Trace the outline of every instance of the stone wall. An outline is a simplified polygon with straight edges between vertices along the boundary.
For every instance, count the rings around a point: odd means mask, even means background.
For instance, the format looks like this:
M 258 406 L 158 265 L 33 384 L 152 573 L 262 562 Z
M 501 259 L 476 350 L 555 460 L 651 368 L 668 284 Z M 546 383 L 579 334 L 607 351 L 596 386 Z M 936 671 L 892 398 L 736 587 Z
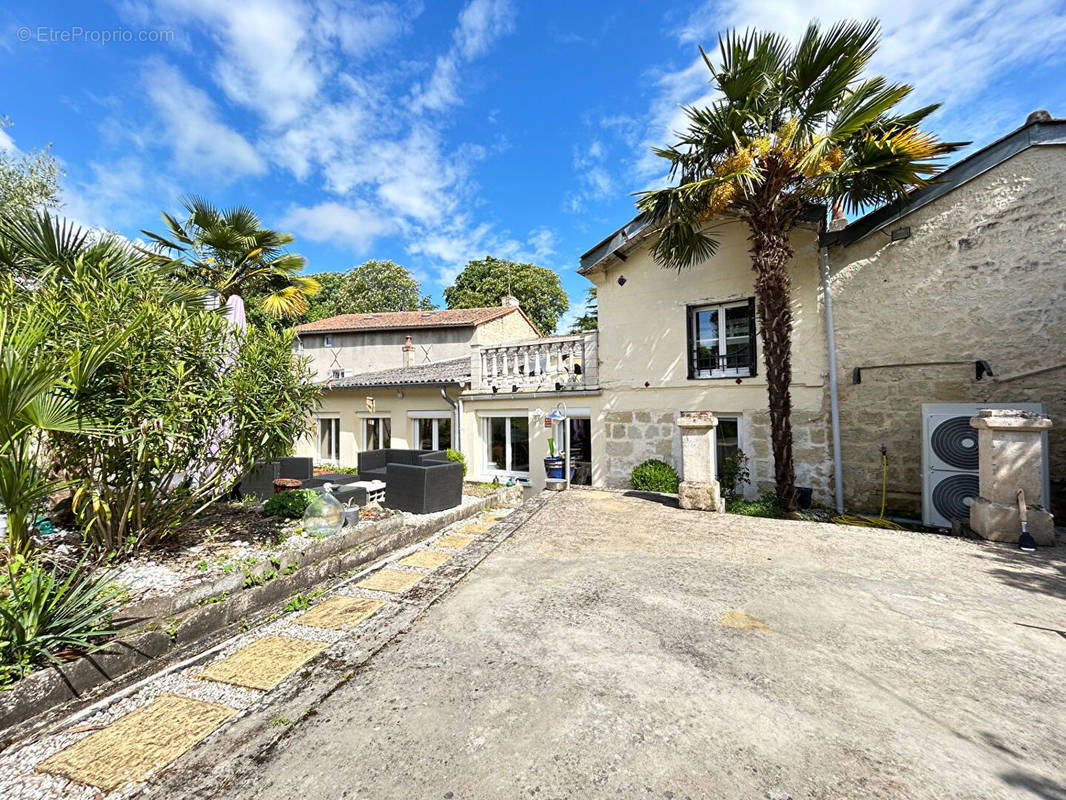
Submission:
M 917 513 L 921 507 L 921 406 L 923 402 L 1046 402 L 1054 425 L 1050 433 L 1053 510 L 1066 515 L 1066 368 L 1066 272 L 1066 146 L 1032 147 L 898 222 L 911 228 L 910 238 L 894 242 L 878 231 L 846 248 L 831 248 L 846 503 L 850 511 L 878 511 L 881 497 L 881 443 L 888 447 L 888 511 Z M 883 363 L 987 359 L 997 376 L 976 381 L 973 364 L 866 370 L 859 385 L 851 383 L 852 368 Z
M 670 464 L 681 474 L 680 441 L 674 411 L 648 410 L 610 411 L 604 414 L 606 468 L 604 472 L 606 486 L 613 488 L 628 488 L 630 475 L 633 468 L 647 459 L 658 459 Z
M 608 411 L 602 416 L 605 433 L 605 484 L 612 488 L 628 488 L 630 475 L 633 468 L 647 459 L 659 459 L 673 466 L 684 479 L 681 457 L 680 431 L 675 422 L 680 411 L 656 410 Z M 794 457 L 798 486 L 811 486 L 815 503 L 832 505 L 832 465 L 828 439 L 828 413 L 820 412 L 797 412 L 793 414 Z M 740 416 L 742 447 L 749 459 L 751 482 L 745 492 L 750 498 L 774 489 L 773 461 L 771 457 L 769 415 L 766 410 L 746 412 Z

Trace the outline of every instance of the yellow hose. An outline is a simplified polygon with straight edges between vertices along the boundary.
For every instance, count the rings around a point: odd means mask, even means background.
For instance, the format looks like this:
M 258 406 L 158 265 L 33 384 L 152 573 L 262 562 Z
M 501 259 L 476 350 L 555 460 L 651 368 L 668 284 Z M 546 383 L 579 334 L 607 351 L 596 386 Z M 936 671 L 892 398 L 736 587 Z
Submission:
M 832 518 L 833 523 L 894 530 L 907 530 L 903 525 L 884 519 L 884 515 L 886 507 L 887 489 L 887 451 L 882 447 L 882 498 L 880 514 L 877 518 L 869 516 L 844 514 Z

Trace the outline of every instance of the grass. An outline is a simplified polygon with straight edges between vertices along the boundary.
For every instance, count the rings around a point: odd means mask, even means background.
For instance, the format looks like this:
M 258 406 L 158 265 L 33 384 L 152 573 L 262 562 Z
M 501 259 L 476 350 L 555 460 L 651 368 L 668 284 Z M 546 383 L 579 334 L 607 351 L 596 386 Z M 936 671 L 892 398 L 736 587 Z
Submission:
M 755 500 L 748 500 L 741 497 L 726 501 L 726 512 L 746 516 L 773 518 L 781 518 L 783 513 L 775 493 L 768 491 Z

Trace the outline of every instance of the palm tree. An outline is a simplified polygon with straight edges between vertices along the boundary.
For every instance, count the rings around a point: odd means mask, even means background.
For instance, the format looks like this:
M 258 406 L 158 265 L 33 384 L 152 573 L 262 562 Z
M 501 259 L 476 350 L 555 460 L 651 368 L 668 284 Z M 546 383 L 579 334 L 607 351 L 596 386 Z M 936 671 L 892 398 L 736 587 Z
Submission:
M 141 231 L 170 255 L 159 255 L 159 259 L 168 261 L 174 256 L 185 263 L 178 275 L 180 279 L 208 286 L 219 294 L 222 302 L 253 287 L 263 291 L 262 305 L 265 312 L 275 317 L 292 316 L 304 313 L 309 307 L 308 297 L 318 292 L 321 286 L 313 278 L 299 275 L 306 262 L 303 256 L 286 251 L 284 247 L 294 241 L 293 235 L 262 227 L 258 216 L 249 207 L 239 206 L 220 211 L 202 197 L 190 196 L 181 201 L 189 215 L 185 223 L 165 212 L 161 215 L 169 231 L 165 236 L 146 231 Z
M 836 203 L 851 211 L 892 200 L 928 184 L 942 156 L 964 144 L 942 142 L 918 126 L 938 105 L 930 105 L 905 114 L 894 111 L 913 87 L 862 74 L 879 44 L 878 22 L 843 21 L 824 31 L 814 22 L 794 46 L 778 34 L 750 31 L 719 36 L 721 63 L 717 65 L 700 49 L 720 98 L 707 107 L 685 107 L 688 127 L 675 145 L 653 151 L 670 162 L 671 187 L 639 193 L 638 206 L 655 230 L 652 253 L 661 266 L 682 270 L 715 255 L 718 244 L 714 228 L 731 220 L 747 225 L 765 364 L 777 495 L 785 511 L 796 511 L 791 421 L 791 279 L 789 265 L 793 255 L 790 232 L 813 209 Z

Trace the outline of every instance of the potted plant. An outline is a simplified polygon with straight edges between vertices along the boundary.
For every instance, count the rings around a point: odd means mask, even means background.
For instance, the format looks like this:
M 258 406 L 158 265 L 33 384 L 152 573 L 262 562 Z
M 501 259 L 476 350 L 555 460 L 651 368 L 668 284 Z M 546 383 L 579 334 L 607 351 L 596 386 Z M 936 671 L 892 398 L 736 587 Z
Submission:
M 548 438 L 549 456 L 544 459 L 545 470 L 547 479 L 553 479 L 560 480 L 564 479 L 565 460 L 561 457 L 555 457 L 554 438 Z

